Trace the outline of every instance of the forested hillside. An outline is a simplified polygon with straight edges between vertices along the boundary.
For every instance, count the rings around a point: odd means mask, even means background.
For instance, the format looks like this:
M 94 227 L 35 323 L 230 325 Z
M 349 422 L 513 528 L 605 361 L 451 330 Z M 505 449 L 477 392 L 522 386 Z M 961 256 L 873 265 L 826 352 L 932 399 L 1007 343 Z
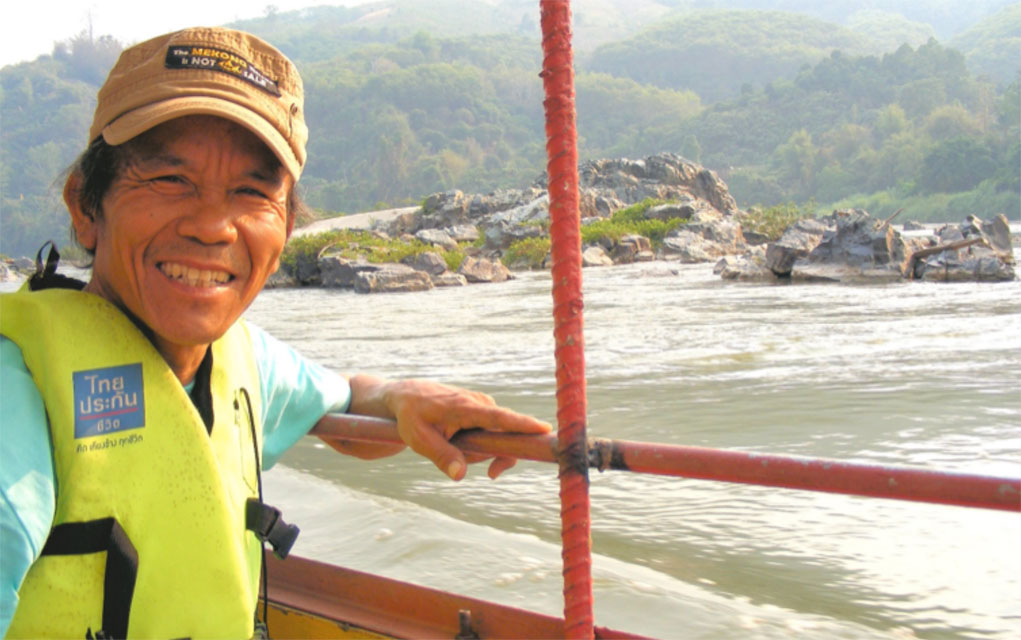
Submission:
M 705 9 L 723 3 L 607 0 L 589 5 L 574 18 L 588 48 L 579 45 L 576 82 L 581 158 L 639 156 L 664 151 L 681 154 L 721 173 L 741 205 L 814 202 L 821 211 L 838 204 L 864 206 L 878 216 L 906 206 L 905 218 L 957 220 L 967 213 L 1021 215 L 1019 132 L 1021 101 L 1016 77 L 1021 53 L 1018 2 L 993 15 L 1004 3 L 978 1 L 960 9 L 959 51 L 930 37 L 947 27 L 920 20 L 917 10 L 895 13 L 897 2 L 870 2 L 868 11 L 841 5 L 842 15 L 820 15 L 821 7 L 796 15 L 769 11 L 798 2 L 744 2 L 750 11 Z M 403 0 L 349 8 L 323 7 L 267 16 L 237 25 L 269 38 L 295 60 L 306 81 L 309 159 L 302 185 L 306 199 L 322 216 L 418 202 L 429 193 L 455 188 L 470 192 L 525 186 L 542 173 L 545 162 L 537 14 L 530 0 L 498 3 L 436 2 L 429 13 Z M 122 45 L 80 34 L 37 60 L 0 69 L 0 188 L 2 199 L 0 253 L 31 254 L 46 238 L 66 242 L 66 216 L 59 201 L 59 174 L 84 146 L 96 91 Z M 935 16 L 951 2 L 920 2 Z

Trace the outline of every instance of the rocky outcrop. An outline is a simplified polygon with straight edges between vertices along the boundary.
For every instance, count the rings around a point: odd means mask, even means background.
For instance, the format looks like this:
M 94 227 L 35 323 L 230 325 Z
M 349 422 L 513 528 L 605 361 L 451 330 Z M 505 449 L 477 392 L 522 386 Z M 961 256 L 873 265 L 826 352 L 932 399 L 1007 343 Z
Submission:
M 707 202 L 711 207 L 723 213 L 736 213 L 737 205 L 723 181 L 713 172 L 674 154 L 663 153 L 638 160 L 624 159 L 604 159 L 587 162 L 579 168 L 580 185 L 583 191 L 590 191 L 594 197 L 613 198 L 625 203 L 634 203 L 649 198 L 672 200 L 687 197 Z
M 1016 278 L 1015 266 L 1008 222 L 1003 214 L 999 214 L 988 221 L 983 221 L 975 216 L 969 216 L 959 225 L 947 225 L 937 230 L 935 235 L 923 243 L 928 245 L 914 250 L 905 261 L 904 272 L 910 278 L 939 282 L 984 281 L 1010 281 Z
M 620 209 L 650 197 L 677 202 L 652 208 L 646 214 L 647 218 L 663 220 L 678 218 L 697 220 L 701 216 L 712 225 L 738 211 L 736 203 L 723 182 L 712 172 L 673 154 L 664 153 L 637 160 L 623 159 L 603 159 L 585 163 L 579 168 L 580 214 L 583 220 L 607 218 Z M 393 238 L 413 233 L 423 241 L 441 246 L 434 235 L 418 236 L 425 230 L 443 230 L 456 242 L 471 241 L 485 235 L 484 252 L 489 259 L 497 259 L 511 244 L 524 239 L 548 236 L 549 200 L 544 176 L 527 189 L 502 189 L 486 194 L 467 195 L 455 190 L 430 195 L 414 215 L 403 214 L 394 218 L 385 229 Z M 710 260 L 729 251 L 740 251 L 744 240 L 720 240 L 718 230 L 692 229 L 692 233 L 721 246 L 708 245 L 701 260 Z M 617 262 L 630 262 L 650 259 L 649 248 L 632 252 L 625 246 L 619 249 L 603 247 Z M 701 255 L 696 251 L 679 251 L 690 256 Z
M 862 210 L 836 211 L 826 218 L 798 220 L 776 241 L 741 227 L 749 213 L 740 211 L 724 183 L 713 172 L 673 154 L 665 153 L 638 159 L 603 159 L 585 163 L 578 169 L 581 224 L 600 223 L 624 207 L 652 198 L 669 201 L 629 215 L 657 221 L 682 220 L 655 246 L 648 237 L 632 234 L 616 238 L 620 228 L 611 223 L 598 241 L 582 248 L 584 267 L 663 260 L 685 263 L 716 262 L 715 270 L 724 280 L 869 281 L 911 278 L 930 280 L 998 280 L 1015 278 L 1009 226 L 1002 215 L 987 222 L 972 217 L 929 238 L 915 231 L 905 235 Z M 391 210 L 376 219 L 371 231 L 379 236 L 430 245 L 437 249 L 404 259 L 404 269 L 383 268 L 360 261 L 350 262 L 337 258 L 299 258 L 293 270 L 295 280 L 302 285 L 356 287 L 363 273 L 387 271 L 369 291 L 423 286 L 406 269 L 424 274 L 434 286 L 458 286 L 467 283 L 500 282 L 512 277 L 501 261 L 510 246 L 521 240 L 548 238 L 550 223 L 545 177 L 525 189 L 503 189 L 484 194 L 468 194 L 455 190 L 432 194 L 417 211 Z M 543 247 L 539 241 L 514 254 L 520 256 L 514 268 L 533 268 Z M 468 255 L 456 273 L 447 270 L 442 251 Z M 661 225 L 648 225 L 660 233 Z
M 877 220 L 862 210 L 835 211 L 830 217 L 830 226 L 822 236 L 819 242 L 804 258 L 796 259 L 788 275 L 794 280 L 846 282 L 856 280 L 896 280 L 901 278 L 901 266 L 905 256 L 905 242 L 889 225 Z
M 846 282 L 881 282 L 906 278 L 933 281 L 995 281 L 1012 280 L 1016 277 L 1008 223 L 1002 213 L 986 223 L 972 215 L 960 225 L 947 225 L 928 237 L 904 237 L 886 222 L 873 218 L 863 210 L 843 210 L 821 219 L 803 219 L 789 227 L 780 239 L 764 248 L 756 245 L 740 256 L 727 256 L 716 264 L 713 271 L 725 279 L 771 281 L 776 280 Z

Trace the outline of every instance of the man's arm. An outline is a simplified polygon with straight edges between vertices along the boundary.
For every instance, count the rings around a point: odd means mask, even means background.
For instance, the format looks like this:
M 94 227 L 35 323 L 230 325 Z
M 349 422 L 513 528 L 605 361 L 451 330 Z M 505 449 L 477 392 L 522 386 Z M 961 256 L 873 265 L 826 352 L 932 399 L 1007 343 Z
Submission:
M 290 347 L 248 322 L 263 385 L 264 444 L 263 455 L 265 467 L 270 468 L 283 452 L 307 433 L 324 414 L 332 412 L 344 412 L 397 420 L 399 432 L 406 445 L 434 462 L 440 470 L 457 481 L 464 477 L 467 463 L 483 460 L 484 456 L 466 457 L 448 441 L 458 430 L 477 427 L 495 431 L 529 433 L 547 433 L 552 428 L 546 423 L 498 406 L 492 398 L 484 394 L 424 380 L 389 380 L 362 374 L 346 379 L 303 357 Z M 335 450 L 364 459 L 373 459 L 396 454 L 406 447 L 400 444 L 323 440 Z M 494 478 L 516 462 L 511 458 L 496 458 L 490 466 L 489 475 Z
M 3 400 L 0 404 L 0 520 L 0 636 L 5 635 L 18 603 L 18 591 L 30 566 L 38 556 L 52 525 L 55 508 L 55 480 L 47 420 L 41 396 L 24 364 L 21 353 L 16 344 L 0 335 L 0 387 L 3 391 Z
M 464 478 L 467 463 L 485 459 L 481 457 L 466 458 L 460 450 L 448 442 L 461 429 L 481 428 L 491 431 L 536 434 L 548 433 L 551 429 L 550 424 L 497 405 L 493 398 L 485 394 L 425 380 L 386 380 L 372 376 L 361 374 L 349 378 L 351 390 L 350 413 L 395 419 L 401 439 L 416 452 L 432 461 L 443 472 L 456 481 Z M 489 468 L 489 477 L 494 478 L 515 464 L 514 458 L 494 458 Z

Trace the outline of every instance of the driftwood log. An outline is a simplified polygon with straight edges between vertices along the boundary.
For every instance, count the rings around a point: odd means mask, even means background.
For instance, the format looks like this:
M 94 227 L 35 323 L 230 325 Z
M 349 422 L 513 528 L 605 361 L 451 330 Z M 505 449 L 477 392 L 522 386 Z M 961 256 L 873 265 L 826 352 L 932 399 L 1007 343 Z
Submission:
M 990 244 L 984 236 L 981 236 L 952 242 L 923 249 L 914 252 L 908 257 L 901 272 L 909 279 L 915 279 L 915 267 L 918 260 L 929 256 L 947 251 L 954 251 L 978 244 L 984 244 L 989 248 Z

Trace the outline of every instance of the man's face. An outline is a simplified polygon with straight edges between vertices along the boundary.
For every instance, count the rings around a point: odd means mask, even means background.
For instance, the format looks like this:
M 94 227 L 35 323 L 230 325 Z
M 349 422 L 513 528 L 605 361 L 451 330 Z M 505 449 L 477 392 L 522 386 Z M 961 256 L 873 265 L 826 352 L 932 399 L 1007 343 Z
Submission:
M 103 199 L 102 213 L 85 232 L 84 245 L 95 244 L 93 275 L 88 289 L 126 310 L 152 330 L 155 346 L 203 347 L 223 335 L 249 305 L 279 264 L 279 258 L 289 233 L 286 208 L 291 179 L 264 144 L 247 129 L 226 120 L 209 116 L 190 116 L 166 122 L 147 133 Z

